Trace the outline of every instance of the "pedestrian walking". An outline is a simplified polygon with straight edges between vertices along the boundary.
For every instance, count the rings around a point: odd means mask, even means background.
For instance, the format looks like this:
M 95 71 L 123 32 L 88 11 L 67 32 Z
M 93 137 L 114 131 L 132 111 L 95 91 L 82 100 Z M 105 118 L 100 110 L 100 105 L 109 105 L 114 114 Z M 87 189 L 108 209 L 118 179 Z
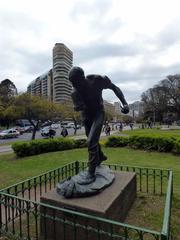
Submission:
M 68 132 L 66 128 L 64 126 L 61 132 L 61 135 L 64 137 L 68 136 Z
M 131 129 L 132 131 L 133 129 L 133 123 L 130 123 L 129 125 Z
M 111 129 L 109 125 L 107 124 L 105 128 L 106 137 L 107 136 L 111 135 L 110 134 Z
M 123 130 L 123 126 L 122 122 L 120 122 L 119 129 L 119 131 L 122 131 Z

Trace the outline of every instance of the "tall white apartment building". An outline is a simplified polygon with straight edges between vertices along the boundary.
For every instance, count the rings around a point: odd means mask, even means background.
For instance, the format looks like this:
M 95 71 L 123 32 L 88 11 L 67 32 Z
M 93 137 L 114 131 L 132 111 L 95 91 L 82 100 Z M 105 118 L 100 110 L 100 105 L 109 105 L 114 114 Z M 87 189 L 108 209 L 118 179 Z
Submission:
M 28 92 L 32 95 L 36 95 L 47 98 L 52 101 L 55 102 L 61 102 L 68 101 L 71 99 L 70 95 L 72 87 L 71 84 L 68 79 L 68 73 L 71 67 L 72 67 L 73 59 L 73 54 L 71 50 L 66 47 L 63 43 L 56 43 L 53 49 L 53 68 L 44 74 L 43 74 L 30 83 L 27 89 L 27 93 Z

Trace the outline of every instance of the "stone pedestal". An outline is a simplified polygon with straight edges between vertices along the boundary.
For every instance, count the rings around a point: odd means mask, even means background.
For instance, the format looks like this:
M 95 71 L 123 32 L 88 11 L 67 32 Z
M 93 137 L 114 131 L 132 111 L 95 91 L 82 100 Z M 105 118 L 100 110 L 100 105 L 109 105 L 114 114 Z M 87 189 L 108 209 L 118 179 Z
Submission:
M 134 201 L 136 196 L 136 177 L 135 173 L 127 172 L 115 172 L 115 179 L 111 186 L 107 188 L 100 193 L 94 196 L 79 198 L 66 199 L 58 194 L 57 195 L 56 189 L 50 191 L 46 193 L 41 196 L 41 202 L 49 205 L 61 208 L 68 209 L 79 212 L 100 217 L 107 218 L 113 220 L 120 221 L 124 221 L 130 208 Z M 64 239 L 68 240 L 75 239 L 80 239 L 84 240 L 88 238 L 92 240 L 98 239 L 97 234 L 94 230 L 89 230 L 98 227 L 103 231 L 110 231 L 110 227 L 108 223 L 104 223 L 99 226 L 96 225 L 100 223 L 82 216 L 81 217 L 73 215 L 74 214 L 65 213 L 59 210 L 54 210 L 47 207 L 46 208 L 42 207 L 41 212 L 45 217 L 41 216 L 41 237 L 45 239 L 45 234 L 48 240 L 53 239 Z M 99 238 L 104 240 L 109 239 L 108 236 L 104 235 Z M 75 223 L 79 223 L 75 226 Z

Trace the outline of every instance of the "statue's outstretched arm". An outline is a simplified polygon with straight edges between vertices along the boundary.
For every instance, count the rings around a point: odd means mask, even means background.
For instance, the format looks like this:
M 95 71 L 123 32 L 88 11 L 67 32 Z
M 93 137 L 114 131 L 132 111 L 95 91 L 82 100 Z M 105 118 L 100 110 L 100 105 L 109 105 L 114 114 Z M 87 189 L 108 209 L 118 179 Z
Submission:
M 127 103 L 123 94 L 120 88 L 115 85 L 116 84 L 111 83 L 110 88 L 115 94 L 119 99 L 123 105 L 123 107 L 121 111 L 121 112 L 126 114 L 127 113 L 129 112 L 129 108 L 128 103 Z

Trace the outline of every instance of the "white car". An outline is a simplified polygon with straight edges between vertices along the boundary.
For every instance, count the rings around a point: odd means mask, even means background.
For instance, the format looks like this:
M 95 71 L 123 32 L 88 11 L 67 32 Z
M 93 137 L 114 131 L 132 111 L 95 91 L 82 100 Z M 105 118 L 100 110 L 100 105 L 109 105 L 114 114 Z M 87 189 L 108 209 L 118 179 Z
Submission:
M 43 128 L 39 131 L 41 132 L 41 136 L 45 137 L 49 137 L 50 135 L 50 126 L 48 126 Z M 56 135 L 56 131 L 51 127 L 52 131 L 52 135 L 55 136 Z
M 71 122 L 67 124 L 66 127 L 67 128 L 74 128 L 75 127 L 74 123 L 71 123 Z
M 4 130 L 0 132 L 0 139 L 11 138 L 17 138 L 20 134 L 17 130 L 13 129 L 6 129 L 8 130 Z
M 51 126 L 53 129 L 57 129 L 60 128 L 60 124 L 56 123 L 52 123 L 54 124 L 51 124 Z

